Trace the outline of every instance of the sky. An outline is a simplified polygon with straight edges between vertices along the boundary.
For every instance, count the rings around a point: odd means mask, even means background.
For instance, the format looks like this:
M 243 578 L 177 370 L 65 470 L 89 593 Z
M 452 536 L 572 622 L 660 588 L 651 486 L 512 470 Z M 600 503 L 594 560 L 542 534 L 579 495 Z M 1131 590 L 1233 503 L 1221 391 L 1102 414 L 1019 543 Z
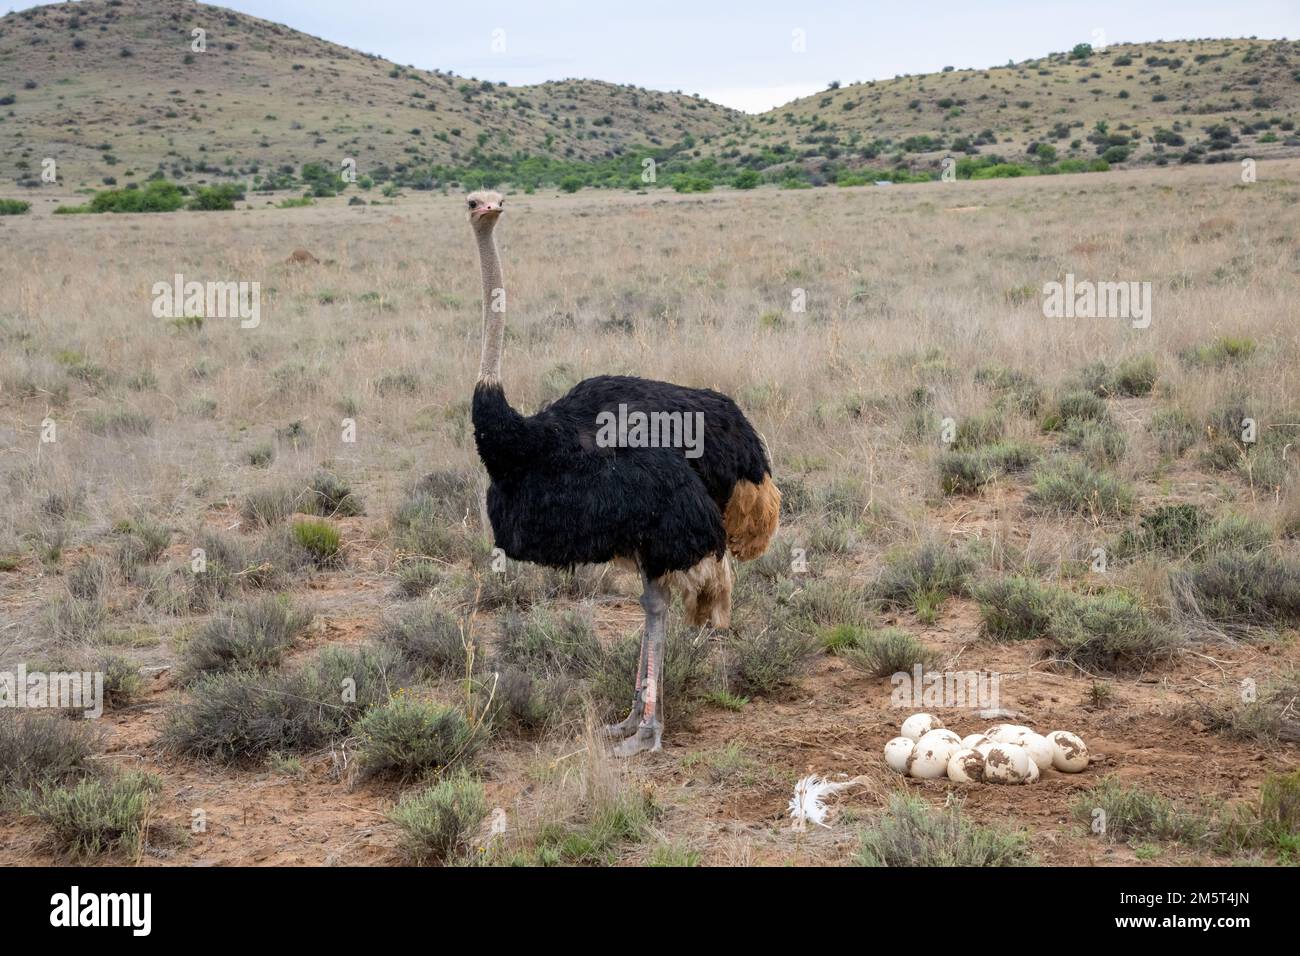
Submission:
M 756 113 L 823 89 L 832 81 L 848 82 L 938 71 L 945 66 L 983 68 L 1066 50 L 1083 41 L 1097 45 L 1144 40 L 1219 37 L 1300 38 L 1300 0 L 982 0 L 978 2 L 912 2 L 865 0 L 740 0 L 710 3 L 705 0 L 455 0 L 228 0 L 220 4 L 403 64 L 518 85 L 575 77 L 693 93 L 738 109 Z

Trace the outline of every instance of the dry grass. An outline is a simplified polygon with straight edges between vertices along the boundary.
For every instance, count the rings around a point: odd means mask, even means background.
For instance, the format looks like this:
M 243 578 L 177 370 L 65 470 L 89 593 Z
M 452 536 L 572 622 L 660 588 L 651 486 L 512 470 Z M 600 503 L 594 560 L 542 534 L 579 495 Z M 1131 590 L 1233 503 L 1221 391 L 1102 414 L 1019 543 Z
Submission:
M 797 489 L 773 559 L 738 578 L 736 626 L 751 637 L 774 612 L 816 633 L 839 624 L 874 628 L 871 585 L 925 541 L 963 558 L 962 574 L 942 586 L 906 589 L 886 609 L 902 628 L 961 629 L 974 612 L 962 589 L 991 573 L 1047 580 L 1080 593 L 1105 590 L 1087 579 L 1089 554 L 1161 505 L 1195 498 L 1215 521 L 1231 510 L 1277 532 L 1236 537 L 1293 561 L 1297 545 L 1295 455 L 1273 475 L 1207 466 L 1208 425 L 1238 399 L 1274 434 L 1299 421 L 1283 398 L 1300 393 L 1294 307 L 1300 288 L 1293 238 L 1300 230 L 1300 160 L 1261 164 L 1259 183 L 1242 188 L 1224 167 L 879 189 L 711 194 L 708 198 L 616 195 L 516 196 L 499 232 L 513 304 L 504 375 L 510 400 L 527 411 L 587 374 L 628 372 L 732 393 L 770 443 L 778 482 Z M 466 405 L 478 358 L 478 275 L 459 202 L 426 193 L 390 207 L 349 208 L 340 200 L 301 210 L 55 220 L 42 208 L 13 222 L 0 272 L 0 553 L 17 570 L 1 574 L 0 664 L 49 652 L 43 618 L 64 607 L 65 643 L 113 644 L 136 663 L 175 664 L 183 636 L 198 631 L 219 600 L 189 601 L 195 588 L 231 601 L 270 583 L 318 612 L 324 644 L 372 642 L 403 586 L 460 621 L 480 595 L 472 642 L 433 641 L 425 669 L 443 701 L 482 700 L 494 687 L 479 671 L 511 610 L 545 599 L 562 615 L 580 598 L 596 608 L 596 636 L 606 649 L 637 630 L 636 582 L 619 572 L 560 577 L 515 567 L 497 576 L 483 539 L 476 484 L 457 479 L 420 514 L 445 533 L 446 547 L 418 546 L 395 517 L 426 474 L 479 475 Z M 1153 357 L 1157 377 L 1149 396 L 1099 398 L 1128 443 L 1106 470 L 1133 491 L 1133 516 L 1037 508 L 1026 500 L 1031 476 L 1010 469 L 960 499 L 941 494 L 942 420 L 965 421 L 1001 408 L 1001 429 L 966 428 L 969 439 L 1025 442 L 1049 461 L 1081 455 L 1043 422 L 1092 360 L 1115 368 L 1136 355 Z M 559 828 L 538 823 L 519 852 L 534 860 L 613 862 L 648 857 L 655 810 L 632 785 L 600 798 L 572 791 Z M 176 750 L 226 762 L 250 749 L 309 758 L 345 734 L 361 708 L 321 732 L 260 736 L 243 725 L 267 705 L 251 677 L 217 677 L 182 717 Z M 242 518 L 241 504 L 263 489 L 307 487 L 303 475 L 340 475 L 365 513 L 328 512 L 340 558 L 322 567 L 270 553 L 265 544 L 288 527 Z M 1118 320 L 1044 320 L 1035 298 L 1012 304 L 1006 293 L 1067 274 L 1153 282 L 1156 318 L 1145 331 Z M 256 330 L 216 319 L 179 331 L 151 317 L 149 287 L 179 272 L 190 278 L 261 281 L 263 316 Z M 1141 561 L 1113 561 L 1105 583 L 1133 595 L 1158 629 L 1168 626 L 1159 580 L 1199 556 L 1144 548 Z M 498 786 L 517 785 L 523 744 L 505 730 L 481 750 Z M 1256 341 L 1254 353 L 1220 366 L 1188 366 L 1179 355 L 1227 336 Z M 125 574 L 117 559 L 124 519 L 167 528 Z M 1191 446 L 1175 457 L 1145 427 L 1155 414 L 1174 410 L 1192 424 Z M 1020 402 L 992 367 L 1029 373 L 1044 400 Z M 103 431 L 94 423 L 122 408 L 148 417 L 149 431 Z M 573 747 L 541 742 L 537 753 L 564 774 Z M 221 576 L 211 588 L 189 568 L 198 546 Z M 762 700 L 719 714 L 736 722 L 775 712 Z M 1195 223 L 1211 217 L 1233 224 L 1215 237 L 1194 236 Z M 308 662 L 293 660 L 266 681 L 299 680 Z M 775 858 L 749 843 L 726 850 L 729 859 Z M 286 265 L 295 247 L 311 249 L 321 264 Z M 789 312 L 793 290 L 807 290 L 808 312 Z M 57 442 L 39 442 L 44 419 L 57 425 Z M 356 420 L 356 442 L 343 442 L 343 418 Z M 678 826 L 685 811 L 673 805 L 661 826 Z M 215 739 L 210 721 L 230 720 L 230 734 Z M 631 697 L 631 667 L 616 702 Z M 841 681 L 869 680 L 846 666 Z M 180 595 L 167 603 L 161 575 Z

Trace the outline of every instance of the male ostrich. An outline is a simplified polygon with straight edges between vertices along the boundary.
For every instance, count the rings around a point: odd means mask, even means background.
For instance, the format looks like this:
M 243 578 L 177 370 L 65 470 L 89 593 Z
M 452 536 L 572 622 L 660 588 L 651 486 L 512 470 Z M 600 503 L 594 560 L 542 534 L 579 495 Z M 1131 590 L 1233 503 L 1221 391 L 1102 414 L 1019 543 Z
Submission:
M 681 590 L 690 623 L 729 627 L 732 579 L 725 552 L 747 561 L 762 555 L 776 530 L 781 496 L 772 479 L 766 448 L 735 402 L 718 392 L 625 376 L 590 377 L 533 416 L 524 416 L 509 405 L 500 383 L 506 301 L 493 233 L 505 202 L 499 193 L 484 191 L 467 196 L 469 218 L 477 241 L 483 284 L 483 333 L 481 366 L 471 405 L 477 449 L 488 474 L 487 511 L 497 544 L 509 558 L 555 567 L 614 561 L 634 564 L 642 576 L 645 625 L 631 711 L 623 722 L 606 728 L 607 735 L 619 740 L 614 752 L 623 756 L 661 748 L 662 672 L 671 586 Z M 703 440 L 697 458 L 671 447 L 613 447 L 598 438 L 600 413 L 618 414 L 620 404 L 628 412 L 702 414 Z

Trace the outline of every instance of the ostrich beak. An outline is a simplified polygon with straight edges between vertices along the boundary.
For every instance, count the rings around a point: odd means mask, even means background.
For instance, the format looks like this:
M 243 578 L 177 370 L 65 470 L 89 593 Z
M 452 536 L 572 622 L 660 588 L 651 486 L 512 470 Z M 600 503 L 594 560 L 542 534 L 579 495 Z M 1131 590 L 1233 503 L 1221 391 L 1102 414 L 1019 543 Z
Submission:
M 471 211 L 471 217 L 476 221 L 486 218 L 491 219 L 497 218 L 502 212 L 502 207 L 498 204 L 489 204 L 485 203 L 480 205 Z

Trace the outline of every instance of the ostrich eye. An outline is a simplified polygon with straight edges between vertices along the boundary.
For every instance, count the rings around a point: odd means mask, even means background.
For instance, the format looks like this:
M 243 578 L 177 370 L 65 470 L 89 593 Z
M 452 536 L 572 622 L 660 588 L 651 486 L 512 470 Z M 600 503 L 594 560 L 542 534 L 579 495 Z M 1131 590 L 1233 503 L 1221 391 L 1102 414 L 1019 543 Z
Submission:
M 473 200 L 468 200 L 468 208 L 473 209 L 477 207 L 477 201 Z

